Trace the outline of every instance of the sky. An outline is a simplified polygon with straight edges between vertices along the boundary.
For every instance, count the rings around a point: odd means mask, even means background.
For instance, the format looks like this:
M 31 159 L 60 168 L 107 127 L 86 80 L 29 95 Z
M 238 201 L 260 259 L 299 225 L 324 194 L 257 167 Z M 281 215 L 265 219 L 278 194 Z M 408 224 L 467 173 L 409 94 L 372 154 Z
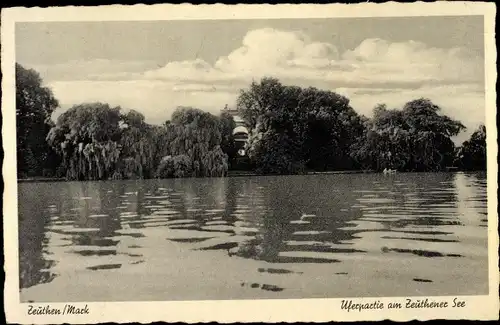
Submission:
M 461 121 L 469 130 L 458 138 L 464 141 L 485 118 L 483 18 L 478 16 L 435 17 L 292 19 L 255 20 L 201 20 L 106 22 L 36 22 L 16 24 L 16 61 L 26 67 L 36 69 L 44 79 L 44 84 L 52 89 L 61 106 L 54 114 L 54 119 L 71 106 L 85 102 L 103 102 L 142 112 L 149 123 L 160 124 L 169 118 L 177 106 L 192 106 L 217 114 L 226 104 L 233 108 L 240 90 L 248 87 L 251 82 L 265 76 L 277 77 L 285 84 L 316 87 L 337 92 L 349 98 L 351 105 L 358 113 L 370 116 L 375 105 L 385 103 L 390 108 L 400 108 L 408 101 L 423 97 L 428 98 L 441 107 L 443 113 Z

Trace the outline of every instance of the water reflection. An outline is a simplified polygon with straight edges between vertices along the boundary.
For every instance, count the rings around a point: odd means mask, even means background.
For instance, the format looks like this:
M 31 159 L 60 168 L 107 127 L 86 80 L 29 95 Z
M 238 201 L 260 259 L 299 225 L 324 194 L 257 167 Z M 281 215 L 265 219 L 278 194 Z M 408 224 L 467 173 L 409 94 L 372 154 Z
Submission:
M 56 263 L 46 248 L 49 243 L 49 238 L 48 234 L 45 230 L 50 221 L 48 213 L 54 210 L 54 205 L 47 205 L 47 191 L 42 186 L 40 193 L 33 191 L 25 191 L 21 189 L 18 196 L 19 200 L 19 250 L 20 288 L 26 288 L 41 283 L 50 282 L 56 276 L 51 269 Z M 23 202 L 30 202 L 30 204 L 23 204 Z M 39 213 L 43 211 L 47 213 Z
M 225 252 L 229 258 L 244 258 L 273 263 L 278 267 L 261 266 L 257 272 L 286 276 L 305 273 L 285 266 L 312 263 L 339 263 L 351 256 L 381 256 L 456 259 L 479 253 L 478 245 L 482 245 L 487 235 L 484 228 L 487 224 L 486 209 L 486 179 L 484 174 L 441 173 L 443 174 L 359 175 L 327 175 L 272 177 L 93 182 L 43 183 L 19 183 L 20 267 L 21 288 L 52 281 L 58 274 L 78 269 L 100 272 L 126 269 L 132 265 L 156 262 L 147 259 L 141 238 L 150 237 L 172 241 L 192 250 Z M 285 290 L 270 284 L 242 283 L 242 285 L 269 291 Z M 429 283 L 433 280 L 413 277 L 413 281 Z M 348 275 L 347 271 L 331 274 Z

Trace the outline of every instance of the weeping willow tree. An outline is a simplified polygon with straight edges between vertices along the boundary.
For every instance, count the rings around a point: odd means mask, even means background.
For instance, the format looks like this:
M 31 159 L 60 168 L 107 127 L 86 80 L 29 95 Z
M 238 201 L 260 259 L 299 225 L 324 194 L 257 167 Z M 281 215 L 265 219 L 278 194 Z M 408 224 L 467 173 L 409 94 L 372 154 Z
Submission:
M 221 131 L 220 128 L 221 124 L 217 117 L 198 109 L 186 107 L 180 107 L 173 114 L 170 123 L 166 124 L 164 133 L 159 135 L 159 141 L 167 144 L 160 150 L 162 157 L 157 172 L 157 177 L 200 177 L 209 176 L 213 177 L 226 175 L 228 168 L 228 158 L 227 154 L 223 152 L 220 146 L 222 141 Z
M 158 169 L 158 177 L 165 178 L 169 178 L 173 177 L 177 178 L 186 177 L 192 176 L 192 162 L 190 158 L 186 155 L 178 155 L 173 157 L 171 156 L 167 156 L 161 159 Z
M 121 133 L 120 137 L 121 155 L 116 174 L 123 178 L 148 178 L 153 177 L 156 169 L 156 156 L 158 148 L 157 138 L 158 136 L 158 128 L 145 123 L 144 115 L 134 110 L 130 110 L 127 114 L 122 115 L 121 122 Z
M 205 176 L 215 177 L 220 176 L 226 176 L 228 169 L 228 161 L 227 156 L 222 150 L 220 146 L 216 146 L 216 147 L 206 153 L 203 159 L 204 164 L 202 164 L 204 177 Z
M 445 115 L 440 114 L 440 108 L 427 99 L 418 99 L 409 102 L 401 109 L 388 110 L 385 105 L 378 105 L 374 110 L 373 118 L 365 123 L 366 127 L 365 133 L 352 148 L 352 155 L 362 166 L 376 170 L 387 168 L 405 171 L 440 171 L 454 163 L 455 147 L 451 138 L 466 128 L 461 123 L 452 119 Z
M 120 107 L 111 108 L 108 104 L 96 103 L 87 104 L 75 105 L 59 117 L 55 125 L 49 132 L 47 136 L 47 142 L 62 158 L 62 165 L 67 179 L 74 180 L 99 180 L 114 177 L 114 173 L 121 154 L 121 149 L 118 142 L 120 137 Z

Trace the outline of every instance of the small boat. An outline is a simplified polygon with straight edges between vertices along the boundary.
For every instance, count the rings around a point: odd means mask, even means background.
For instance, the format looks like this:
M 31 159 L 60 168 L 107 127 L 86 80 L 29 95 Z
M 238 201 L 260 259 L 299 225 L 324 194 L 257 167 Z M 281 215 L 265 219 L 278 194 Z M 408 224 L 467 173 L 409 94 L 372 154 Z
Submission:
M 396 173 L 396 170 L 390 169 L 385 168 L 383 171 L 384 174 L 392 174 Z

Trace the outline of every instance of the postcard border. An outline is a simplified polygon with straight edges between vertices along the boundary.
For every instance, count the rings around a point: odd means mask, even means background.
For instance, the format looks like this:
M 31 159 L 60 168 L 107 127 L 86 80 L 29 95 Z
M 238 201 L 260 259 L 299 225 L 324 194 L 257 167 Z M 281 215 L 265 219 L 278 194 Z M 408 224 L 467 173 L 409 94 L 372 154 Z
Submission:
M 222 323 L 235 322 L 309 322 L 381 320 L 388 319 L 397 321 L 443 319 L 464 319 L 487 320 L 498 319 L 499 302 L 498 298 L 499 278 L 498 261 L 497 168 L 497 141 L 496 128 L 496 60 L 495 23 L 496 7 L 494 3 L 468 2 L 400 3 L 389 2 L 382 4 L 366 3 L 362 4 L 300 5 L 237 5 L 233 6 L 221 5 L 136 5 L 132 6 L 112 5 L 93 7 L 15 8 L 2 9 L 1 39 L 2 43 L 2 113 L 3 117 L 2 136 L 4 155 L 3 173 L 4 181 L 4 251 L 6 276 L 4 294 L 6 318 L 8 322 L 41 324 L 52 323 L 149 322 L 158 321 L 191 323 L 214 321 Z M 408 310 L 348 312 L 339 308 L 342 298 L 322 299 L 300 299 L 217 301 L 152 302 L 122 302 L 86 303 L 93 312 L 85 316 L 27 316 L 27 304 L 19 303 L 17 197 L 15 125 L 15 105 L 14 60 L 15 56 L 14 35 L 14 22 L 44 21 L 152 20 L 211 19 L 323 18 L 356 17 L 400 17 L 402 12 L 407 16 L 431 16 L 480 15 L 484 16 L 485 51 L 486 119 L 488 158 L 487 163 L 489 275 L 489 296 L 461 296 L 468 303 L 467 308 L 438 310 Z M 372 298 L 366 297 L 354 299 L 360 303 L 376 300 L 387 302 L 412 297 L 396 297 Z M 438 299 L 444 297 L 428 297 Z

